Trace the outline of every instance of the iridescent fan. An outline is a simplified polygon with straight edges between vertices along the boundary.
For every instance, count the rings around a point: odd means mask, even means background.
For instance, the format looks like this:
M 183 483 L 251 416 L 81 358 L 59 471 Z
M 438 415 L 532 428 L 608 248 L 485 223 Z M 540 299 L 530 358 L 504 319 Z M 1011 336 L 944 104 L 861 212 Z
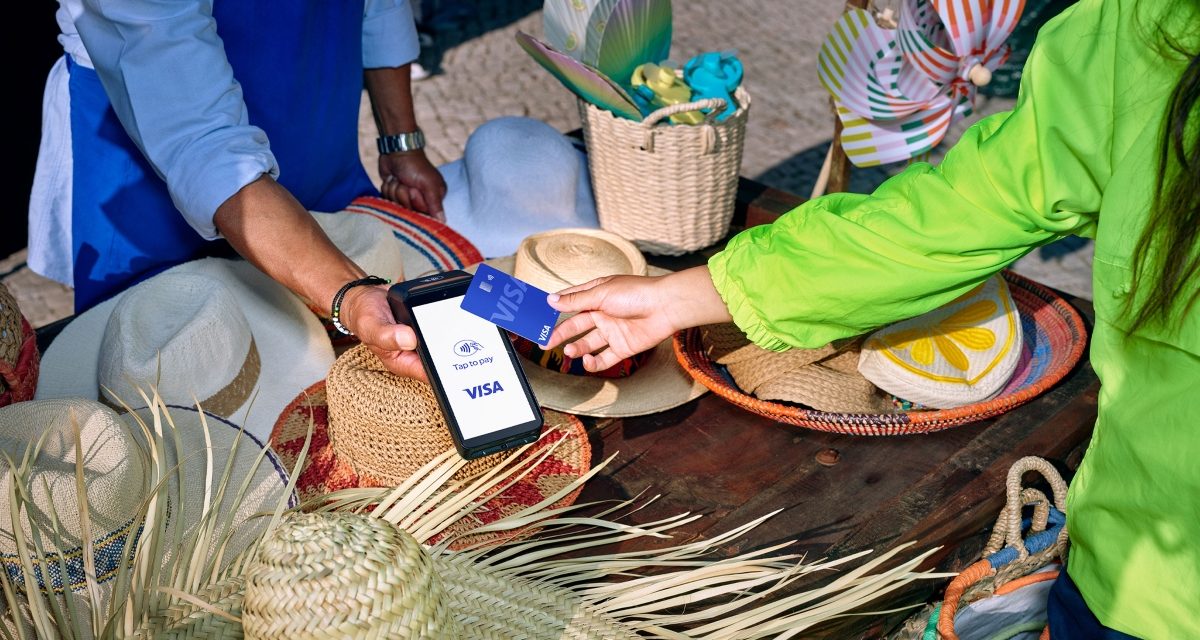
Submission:
M 1024 5 L 1024 0 L 902 0 L 898 27 L 881 27 L 865 10 L 853 9 L 844 14 L 822 46 L 818 56 L 820 80 L 833 96 L 844 127 L 841 141 L 848 157 L 857 166 L 862 167 L 907 160 L 931 150 L 942 140 L 953 121 L 970 114 L 978 87 L 988 83 L 992 71 L 1006 60 L 1008 52 L 1004 43 L 1017 22 Z
M 595 66 L 606 75 L 624 86 L 630 85 L 634 68 L 644 63 L 659 63 L 668 59 L 672 35 L 672 9 L 670 0 L 618 0 L 614 3 L 601 2 L 593 17 L 604 24 L 594 24 L 593 29 L 600 37 Z M 605 11 L 611 3 L 611 11 Z
M 589 35 L 589 23 L 598 4 L 603 4 L 606 0 L 545 0 L 543 7 L 543 28 L 546 42 L 555 49 L 577 60 L 593 65 L 596 61 L 595 53 L 599 46 L 599 38 Z M 590 58 L 584 55 L 589 47 L 594 52 Z M 611 0 L 607 0 L 610 5 L 604 12 L 605 16 L 611 11 Z

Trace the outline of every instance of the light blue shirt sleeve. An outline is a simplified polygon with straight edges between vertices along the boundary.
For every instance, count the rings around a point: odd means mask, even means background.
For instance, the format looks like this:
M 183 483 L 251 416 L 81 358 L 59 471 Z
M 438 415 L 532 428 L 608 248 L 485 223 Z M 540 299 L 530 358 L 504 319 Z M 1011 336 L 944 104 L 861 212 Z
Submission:
M 212 219 L 218 207 L 239 190 L 265 173 L 277 178 L 279 169 L 264 132 L 249 123 L 241 88 L 226 57 L 212 13 L 212 1 L 146 0 L 84 0 L 74 23 L 122 125 L 164 181 L 175 204 L 192 227 L 206 240 L 220 237 Z
M 419 42 L 410 0 L 365 0 L 362 38 L 363 58 L 363 68 L 398 67 L 413 61 L 419 56 Z

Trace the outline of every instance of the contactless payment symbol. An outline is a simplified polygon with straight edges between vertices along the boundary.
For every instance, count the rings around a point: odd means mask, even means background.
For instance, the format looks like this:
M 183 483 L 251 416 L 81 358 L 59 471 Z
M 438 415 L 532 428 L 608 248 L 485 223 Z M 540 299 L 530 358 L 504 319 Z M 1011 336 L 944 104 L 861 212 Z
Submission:
M 493 286 L 491 282 L 489 282 L 495 278 L 492 276 L 488 276 L 486 280 L 480 282 L 478 288 L 486 293 L 491 293 Z
M 454 351 L 458 356 L 467 357 L 479 352 L 483 350 L 483 348 L 476 340 L 465 339 L 457 342 L 454 346 Z

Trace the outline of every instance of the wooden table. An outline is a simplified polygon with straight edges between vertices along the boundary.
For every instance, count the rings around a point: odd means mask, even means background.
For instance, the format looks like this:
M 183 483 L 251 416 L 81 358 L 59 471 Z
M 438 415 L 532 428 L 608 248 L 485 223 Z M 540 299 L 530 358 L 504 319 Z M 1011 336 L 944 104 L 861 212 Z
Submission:
M 711 393 L 663 414 L 616 420 L 588 420 L 595 463 L 617 453 L 613 462 L 587 485 L 579 501 L 632 497 L 642 491 L 663 497 L 636 515 L 639 523 L 687 511 L 707 515 L 678 529 L 673 540 L 654 543 L 665 546 L 720 533 L 778 509 L 782 511 L 722 551 L 730 554 L 788 540 L 811 558 L 843 556 L 869 547 L 880 552 L 904 541 L 917 541 L 919 550 L 942 546 L 932 559 L 940 570 L 959 570 L 976 559 L 991 525 L 1002 506 L 1004 479 L 1011 464 L 1025 454 L 1046 457 L 1068 476 L 1076 468 L 1094 424 L 1099 383 L 1086 359 L 1052 390 L 1025 405 L 996 418 L 927 435 L 876 438 L 832 435 L 780 424 L 745 411 Z M 770 222 L 802 201 L 799 197 L 743 179 L 734 228 Z M 878 637 L 907 616 L 906 612 L 880 618 L 852 617 L 810 635 L 839 638 Z M 878 609 L 927 600 L 944 582 L 923 582 L 874 605 Z M 679 258 L 650 260 L 673 270 L 702 263 L 716 248 Z M 38 330 L 42 350 L 69 319 Z M 1093 316 L 1090 302 L 1060 294 L 1079 309 L 1090 324 Z M 818 453 L 838 458 L 831 466 L 817 462 Z
M 642 491 L 663 496 L 638 515 L 638 523 L 686 511 L 703 513 L 707 516 L 685 526 L 664 546 L 723 532 L 775 510 L 783 510 L 723 552 L 736 553 L 792 539 L 809 558 L 841 556 L 865 549 L 885 550 L 905 541 L 916 541 L 918 550 L 942 546 L 932 559 L 940 570 L 958 571 L 975 560 L 1003 503 L 1004 480 L 1011 464 L 1027 454 L 1046 458 L 1068 477 L 1077 466 L 1095 421 L 1099 382 L 1085 359 L 1051 391 L 999 417 L 927 435 L 884 437 L 839 436 L 781 424 L 743 410 L 711 393 L 676 409 L 655 415 L 617 420 L 589 420 L 595 462 L 617 453 L 615 460 L 586 487 L 579 501 L 632 497 Z M 799 197 L 743 180 L 735 227 L 769 222 L 801 202 Z M 908 612 L 877 618 L 848 618 L 811 636 L 843 638 L 878 637 L 903 620 Z M 874 605 L 877 610 L 927 600 L 946 584 L 929 580 Z M 677 259 L 650 259 L 658 265 L 676 269 L 701 263 L 713 250 Z M 1060 294 L 1078 309 L 1091 327 L 1093 313 L 1089 302 Z

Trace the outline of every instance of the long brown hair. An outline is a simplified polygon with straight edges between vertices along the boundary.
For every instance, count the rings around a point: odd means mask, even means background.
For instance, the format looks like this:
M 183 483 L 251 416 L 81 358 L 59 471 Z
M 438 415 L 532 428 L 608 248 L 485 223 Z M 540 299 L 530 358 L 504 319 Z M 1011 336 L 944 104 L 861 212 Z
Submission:
M 1187 51 L 1160 27 L 1161 43 L 1190 59 L 1168 102 L 1157 169 L 1155 194 L 1148 221 L 1134 249 L 1132 293 L 1127 299 L 1125 312 L 1132 318 L 1130 333 L 1144 326 L 1157 325 L 1169 330 L 1179 327 L 1200 295 L 1197 276 L 1200 271 L 1200 171 L 1200 146 L 1193 116 L 1200 101 L 1200 53 Z M 1178 309 L 1178 315 L 1173 317 L 1172 308 Z

